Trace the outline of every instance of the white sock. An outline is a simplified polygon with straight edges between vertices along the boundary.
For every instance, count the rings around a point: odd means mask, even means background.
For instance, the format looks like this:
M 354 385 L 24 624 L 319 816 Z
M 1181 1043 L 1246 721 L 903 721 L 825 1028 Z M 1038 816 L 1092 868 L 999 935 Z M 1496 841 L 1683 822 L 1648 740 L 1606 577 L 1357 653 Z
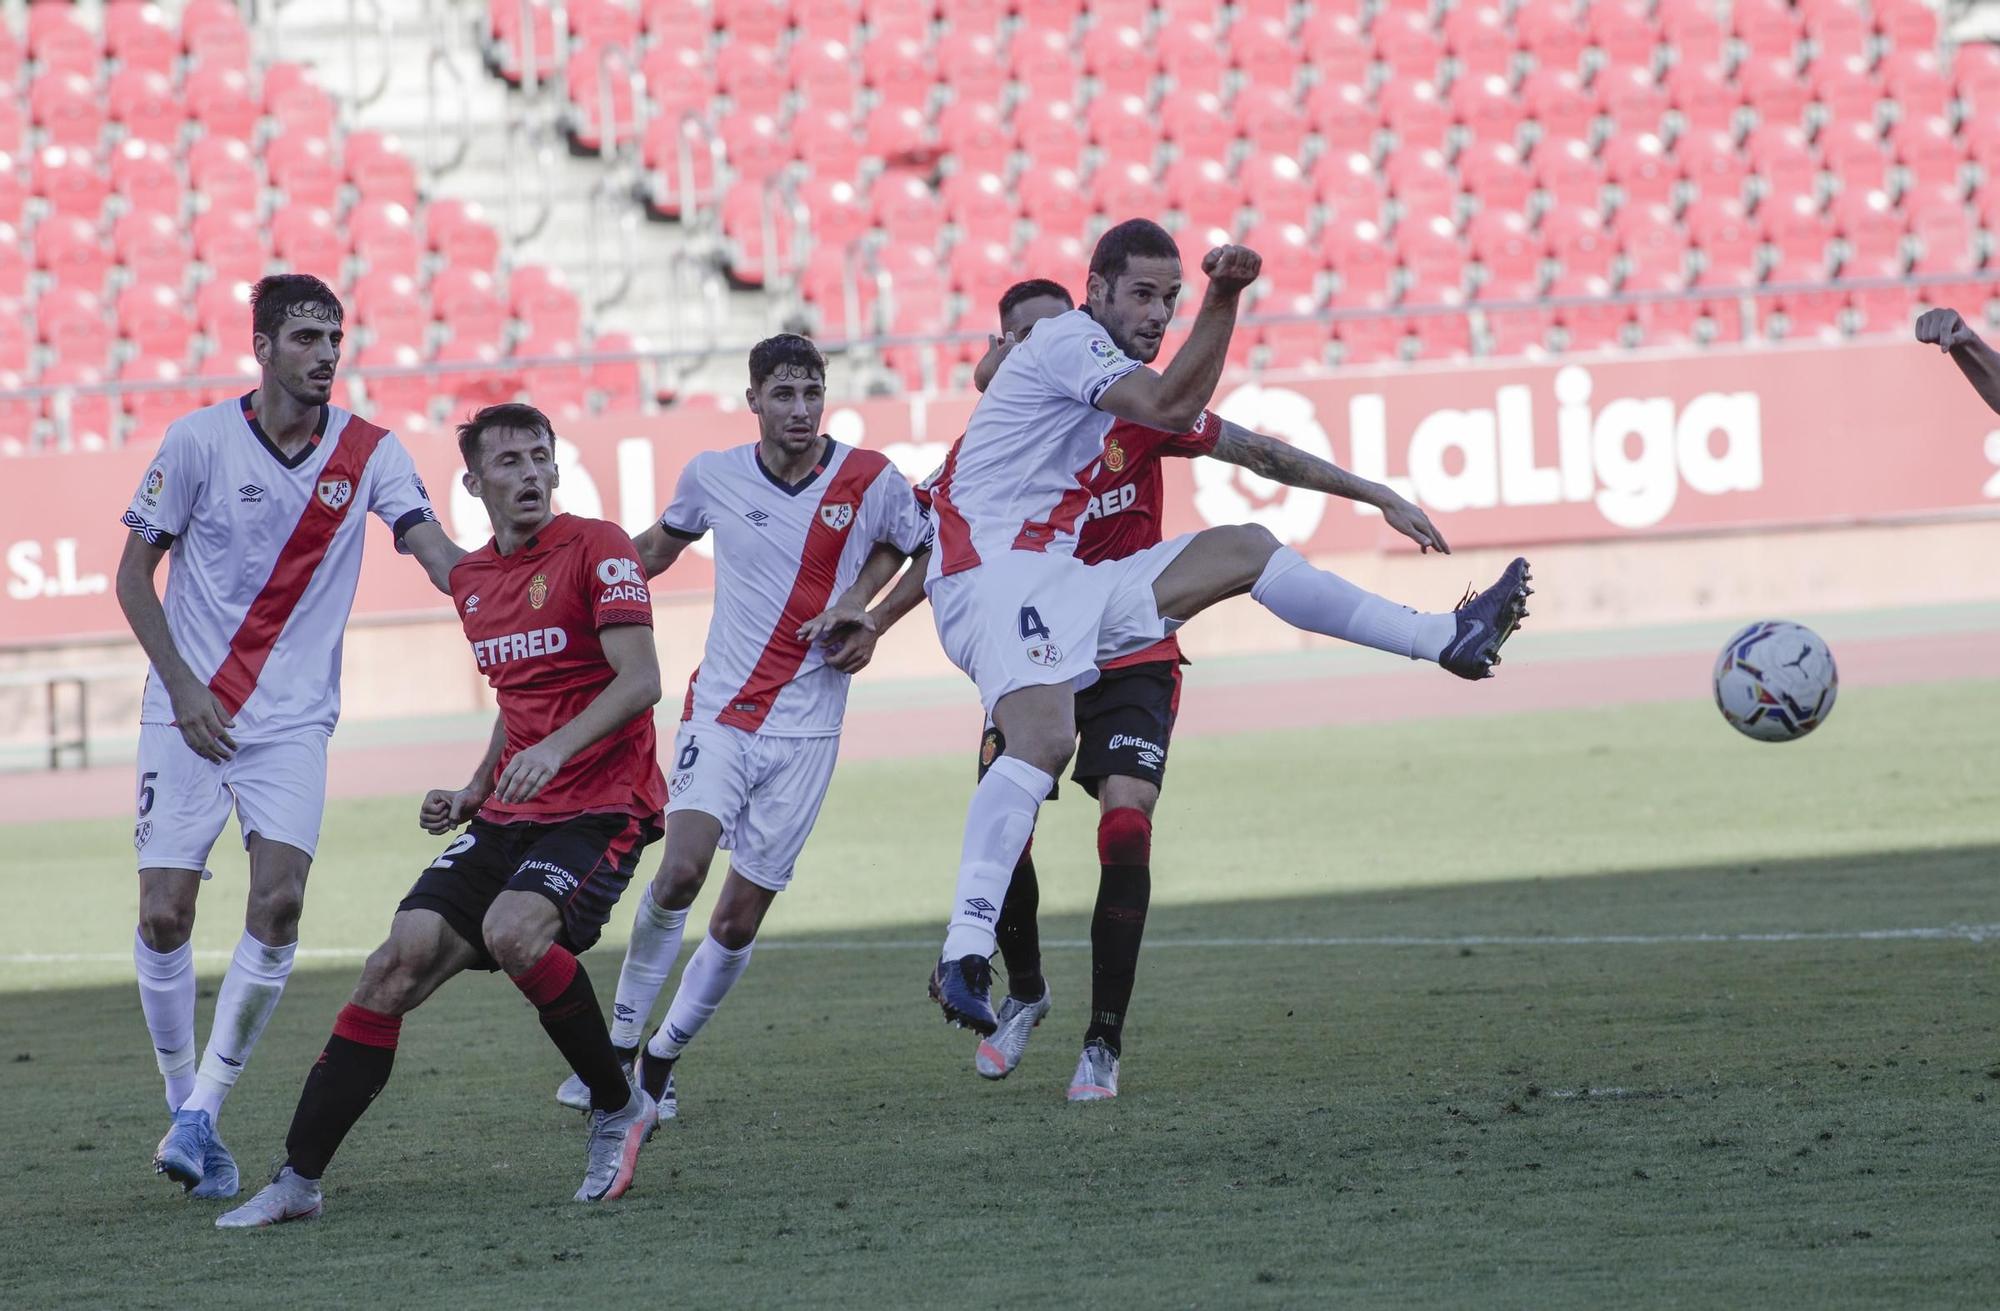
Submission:
M 1339 576 L 1311 566 L 1295 549 L 1283 547 L 1273 554 L 1251 591 L 1252 598 L 1290 625 L 1413 659 L 1436 661 L 1456 633 L 1456 617 L 1452 612 L 1426 613 L 1403 607 L 1358 587 Z
M 1018 758 L 1003 755 L 992 764 L 976 788 L 967 814 L 954 906 L 942 953 L 943 959 L 955 961 L 969 955 L 991 956 L 996 949 L 995 926 L 1016 864 L 1034 829 L 1038 808 L 1053 786 L 1053 776 Z
M 134 961 L 143 1012 L 159 1069 L 165 1081 L 166 1100 L 170 1111 L 179 1110 L 194 1088 L 196 1060 L 194 1033 L 196 1002 L 196 979 L 191 941 L 166 953 L 156 952 L 135 932 Z
M 279 1002 L 296 953 L 296 942 L 274 947 L 266 945 L 246 932 L 239 942 L 220 988 L 210 1035 L 193 1091 L 182 1109 L 206 1111 L 219 1120 L 220 1109 Z
M 671 910 L 658 905 L 649 886 L 641 891 L 629 943 L 616 987 L 609 1039 L 615 1048 L 634 1048 L 643 1039 L 648 1019 L 677 958 L 682 940 L 687 909 Z
M 648 1044 L 648 1054 L 661 1059 L 678 1059 L 686 1047 L 703 1028 L 746 967 L 755 942 L 735 951 L 724 947 L 711 935 L 705 935 L 685 968 L 663 1023 Z

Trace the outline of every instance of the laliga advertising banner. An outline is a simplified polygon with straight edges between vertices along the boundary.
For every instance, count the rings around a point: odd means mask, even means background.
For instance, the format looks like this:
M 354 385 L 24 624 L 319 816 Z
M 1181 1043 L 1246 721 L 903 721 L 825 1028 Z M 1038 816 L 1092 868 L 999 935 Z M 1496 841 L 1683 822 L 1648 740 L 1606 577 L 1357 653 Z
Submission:
M 1992 507 L 2000 497 L 2000 426 L 1945 359 L 1905 342 L 1416 369 L 1223 384 L 1213 407 L 1226 418 L 1275 435 L 1396 488 L 1429 510 L 1454 546 L 1520 546 L 1717 530 L 1847 522 Z M 149 446 L 107 452 L 15 458 L 0 467 L 0 645 L 29 646 L 125 632 L 110 582 L 127 535 L 118 518 L 152 463 Z M 643 529 L 669 500 L 678 471 L 696 451 L 754 440 L 755 420 L 745 411 L 696 405 L 665 414 L 597 418 L 565 425 L 559 444 L 559 508 Z M 1254 520 L 1307 553 L 1409 548 L 1369 509 L 1282 487 L 1210 459 L 1168 465 L 1167 533 Z M 837 439 L 882 450 L 913 480 L 935 468 L 971 413 L 974 396 L 872 401 L 830 407 L 826 425 Z M 356 616 L 450 614 L 412 560 L 395 555 L 381 526 L 372 527 Z M 489 537 L 481 506 L 463 489 L 454 439 L 438 432 L 404 436 L 449 532 L 469 548 Z M 655 595 L 707 591 L 714 578 L 704 541 L 654 584 Z

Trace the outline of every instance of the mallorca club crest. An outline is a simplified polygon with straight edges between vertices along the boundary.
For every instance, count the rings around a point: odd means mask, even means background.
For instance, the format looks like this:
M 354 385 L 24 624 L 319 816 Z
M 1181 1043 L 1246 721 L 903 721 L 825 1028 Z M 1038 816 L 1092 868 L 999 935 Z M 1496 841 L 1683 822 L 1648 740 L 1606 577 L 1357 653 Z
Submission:
M 319 481 L 317 488 L 317 499 L 326 508 L 337 513 L 343 510 L 352 497 L 352 482 L 344 478 L 330 478 Z
M 548 586 L 545 574 L 537 573 L 531 579 L 528 586 L 528 594 L 531 607 L 538 610 L 542 608 L 546 602 L 548 594 Z
M 844 530 L 850 525 L 854 516 L 854 506 L 849 503 L 821 505 L 819 512 L 820 521 L 836 532 Z
M 1114 474 L 1122 472 L 1127 462 L 1127 456 L 1118 440 L 1113 438 L 1107 442 L 1104 450 L 1103 461 L 1107 470 Z
M 999 754 L 1002 744 L 1001 735 L 998 729 L 989 727 L 985 732 L 982 738 L 979 761 L 981 768 L 990 767 Z

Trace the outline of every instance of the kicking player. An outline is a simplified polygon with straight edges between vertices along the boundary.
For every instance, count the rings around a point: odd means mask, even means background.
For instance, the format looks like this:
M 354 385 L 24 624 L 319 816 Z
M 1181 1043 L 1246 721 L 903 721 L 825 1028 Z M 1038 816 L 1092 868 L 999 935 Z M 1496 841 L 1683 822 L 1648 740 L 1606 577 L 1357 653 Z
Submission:
M 305 1083 L 286 1139 L 287 1159 L 269 1186 L 216 1221 L 221 1228 L 258 1227 L 320 1215 L 322 1175 L 340 1144 L 389 1079 L 403 1017 L 461 970 L 503 970 L 538 1012 L 545 1031 L 589 1089 L 593 1113 L 581 1202 L 620 1197 L 630 1185 L 639 1148 L 657 1127 L 652 1099 L 630 1085 L 613 1051 L 590 981 L 577 956 L 594 944 L 646 845 L 658 838 L 665 793 L 651 712 L 661 693 L 649 591 L 629 537 L 612 523 L 553 512 L 551 498 L 559 482 L 551 423 L 532 405 L 504 404 L 485 408 L 458 429 L 465 485 L 486 507 L 495 537 L 451 570 L 452 595 L 475 659 L 495 690 L 500 712 L 485 755 L 466 787 L 428 793 L 419 820 L 434 835 L 472 821 L 431 863 L 399 905 L 388 938 L 373 954 Z
M 690 683 L 673 754 L 663 860 L 637 911 L 614 1002 L 612 1040 L 667 1119 L 678 1111 L 673 1066 L 742 974 L 768 907 L 790 882 L 834 770 L 850 677 L 873 655 L 872 633 L 847 634 L 834 658 L 802 629 L 840 595 L 864 587 L 863 604 L 908 556 L 928 548 L 930 522 L 903 476 L 878 452 L 847 447 L 821 434 L 826 363 L 810 341 L 788 333 L 760 342 L 750 354 L 747 400 L 760 428 L 757 442 L 696 456 L 682 472 L 672 503 L 636 543 L 647 574 L 656 576 L 705 533 L 715 533 L 715 603 L 701 663 Z M 646 1023 L 679 953 L 687 911 L 701 890 L 718 846 L 731 852 L 728 872 L 704 937 L 688 961 L 663 1022 L 640 1053 Z M 573 1080 L 558 1090 L 558 1101 L 574 1106 L 585 1090 Z M 886 550 L 865 583 L 859 577 L 879 544 Z
M 279 275 L 262 279 L 252 291 L 252 345 L 263 375 L 256 390 L 175 420 L 122 520 L 131 531 L 117 571 L 117 599 L 150 664 L 141 713 L 135 843 L 139 869 L 139 919 L 133 950 L 142 1006 L 173 1120 L 154 1157 L 154 1168 L 201 1197 L 230 1197 L 239 1188 L 236 1165 L 215 1131 L 221 1108 L 279 1001 L 294 960 L 304 888 L 318 839 L 325 796 L 326 744 L 338 716 L 341 643 L 362 563 L 365 511 L 390 525 L 399 551 L 414 554 L 441 591 L 461 552 L 442 532 L 409 456 L 393 434 L 329 403 L 343 342 L 343 308 L 331 288 L 309 275 Z M 197 1071 L 195 1056 L 196 979 L 190 938 L 206 859 L 234 807 L 251 866 L 245 928 L 219 989 L 210 1037 Z M 173 560 L 162 604 L 154 577 L 169 554 Z
M 948 1020 L 991 1036 L 998 1026 L 988 995 L 999 907 L 1039 806 L 1076 747 L 1074 692 L 1098 679 L 1098 666 L 1154 645 L 1215 601 L 1246 593 L 1293 626 L 1438 664 L 1464 678 L 1488 677 L 1504 642 L 1526 614 L 1528 564 L 1517 558 L 1494 584 L 1453 612 L 1423 614 L 1392 603 L 1312 566 L 1258 525 L 1237 525 L 1188 534 L 1116 561 L 1088 566 L 1074 558 L 1078 523 L 1089 506 L 1088 478 L 1113 456 L 1106 439 L 1118 420 L 1169 433 L 1193 431 L 1219 379 L 1241 294 L 1259 273 L 1259 257 L 1241 246 L 1217 248 L 1203 262 L 1210 283 L 1185 345 L 1162 373 L 1150 370 L 1182 286 L 1176 243 L 1158 224 L 1132 219 L 1105 232 L 1091 258 L 1087 308 L 1046 319 L 1002 361 L 932 491 L 939 538 L 926 575 L 934 621 L 948 657 L 973 679 L 1005 746 L 977 788 L 968 813 L 954 911 L 930 988 Z
M 1920 316 L 1915 326 L 1917 341 L 1936 345 L 1951 358 L 1989 407 L 2000 413 L 2000 355 L 1953 309 L 1942 307 L 1929 310 Z
M 1075 1102 L 1116 1097 L 1125 1018 L 1149 905 L 1152 818 L 1160 795 L 1181 688 L 1182 657 L 1175 636 L 1101 666 L 1098 681 L 1076 695 L 1077 752 L 1071 777 L 1099 803 L 1100 886 L 1091 922 L 1092 964 L 1090 1018 L 1068 1097 Z M 1162 542 L 1163 458 L 1205 456 L 1244 467 L 1274 481 L 1374 505 L 1391 525 L 1427 551 L 1450 549 L 1424 512 L 1386 486 L 1365 480 L 1280 440 L 1203 413 L 1190 433 L 1174 434 L 1125 422 L 1114 423 L 1105 437 L 1105 457 L 1090 468 L 1084 481 L 1090 498 L 1078 530 L 1075 557 L 1088 565 L 1123 559 Z M 976 1047 L 975 1069 L 989 1079 L 1004 1078 L 1020 1063 L 1031 1033 L 1049 1011 L 1050 993 L 1042 973 L 1036 915 L 1040 898 L 1030 839 L 1014 870 L 995 930 L 1009 980 L 995 1032 Z M 1067 290 L 1051 280 L 1031 280 L 1010 288 L 1000 300 L 1001 334 L 975 374 L 982 391 L 1012 346 L 1027 337 L 1035 324 L 1075 308 Z M 1004 747 L 999 730 L 988 728 L 980 745 L 980 775 Z

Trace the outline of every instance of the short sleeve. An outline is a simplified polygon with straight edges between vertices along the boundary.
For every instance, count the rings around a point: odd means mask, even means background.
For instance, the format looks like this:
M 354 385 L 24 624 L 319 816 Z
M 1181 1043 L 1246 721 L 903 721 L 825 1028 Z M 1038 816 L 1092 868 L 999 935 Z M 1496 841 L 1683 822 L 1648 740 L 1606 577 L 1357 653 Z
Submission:
M 1110 385 L 1142 366 L 1115 346 L 1107 332 L 1086 314 L 1078 310 L 1043 323 L 1029 340 L 1035 345 L 1034 358 L 1045 381 L 1060 394 L 1094 407 Z
M 1223 423 L 1213 411 L 1204 410 L 1189 431 L 1183 434 L 1167 434 L 1156 448 L 1158 454 L 1166 456 L 1195 457 L 1212 455 L 1220 438 Z
M 151 545 L 167 550 L 186 530 L 205 481 L 204 461 L 192 432 L 180 421 L 170 425 L 155 457 L 144 475 L 121 521 Z
M 594 631 L 620 625 L 652 625 L 653 619 L 649 586 L 632 540 L 614 524 L 594 520 L 583 543 L 586 574 L 584 584 L 591 599 L 591 620 Z
M 909 556 L 930 547 L 934 533 L 930 510 L 892 464 L 883 471 L 870 486 L 864 500 L 871 517 L 872 540 L 890 543 Z
M 660 527 L 672 536 L 688 541 L 698 540 L 712 525 L 711 509 L 702 478 L 703 459 L 698 456 L 681 471 L 672 500 L 659 519 Z
M 397 551 L 408 554 L 404 541 L 405 534 L 421 522 L 438 522 L 427 491 L 417 474 L 411 457 L 394 435 L 383 436 L 370 458 L 372 491 L 368 508 L 392 529 Z

